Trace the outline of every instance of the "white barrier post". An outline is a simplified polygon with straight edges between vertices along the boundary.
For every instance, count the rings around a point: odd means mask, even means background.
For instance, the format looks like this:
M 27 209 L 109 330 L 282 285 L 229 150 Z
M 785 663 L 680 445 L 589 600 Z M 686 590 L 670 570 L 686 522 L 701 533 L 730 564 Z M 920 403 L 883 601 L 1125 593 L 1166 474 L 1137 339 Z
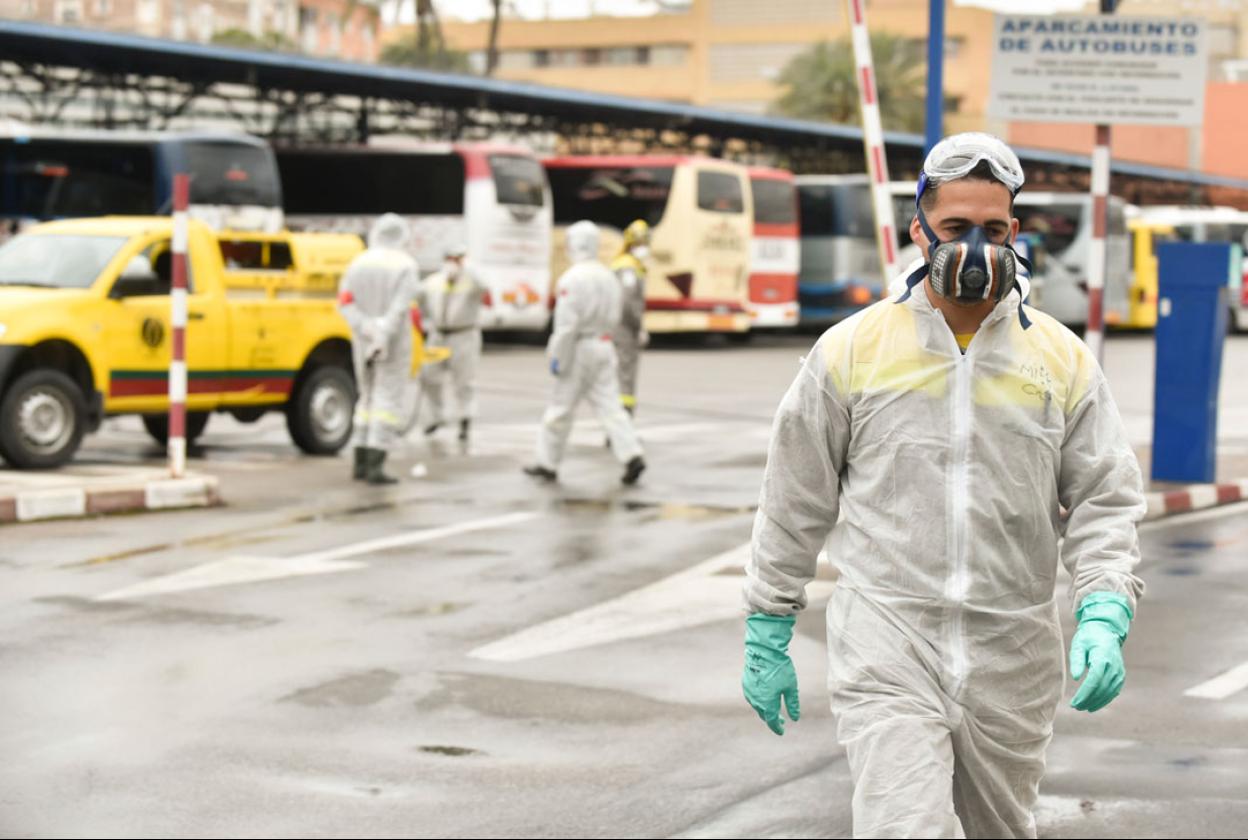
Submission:
M 883 274 L 883 295 L 887 296 L 887 288 L 900 271 L 897 261 L 897 242 L 891 196 L 889 190 L 889 178 L 877 94 L 874 77 L 872 56 L 863 0 L 848 0 L 851 22 L 863 127 L 864 147 L 872 189 L 878 248 Z
M 185 339 L 188 316 L 187 295 L 187 264 L 189 185 L 189 175 L 176 174 L 173 180 L 172 282 L 171 299 L 172 349 L 169 373 L 168 453 L 171 477 L 178 478 L 184 477 L 186 461 L 186 420 L 187 374 L 185 355 Z

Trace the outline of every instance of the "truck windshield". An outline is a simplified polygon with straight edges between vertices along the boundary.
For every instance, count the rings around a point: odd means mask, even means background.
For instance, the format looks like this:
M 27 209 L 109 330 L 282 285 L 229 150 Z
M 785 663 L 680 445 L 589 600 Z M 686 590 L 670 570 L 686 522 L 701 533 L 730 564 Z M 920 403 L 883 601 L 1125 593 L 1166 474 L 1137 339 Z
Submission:
M 13 238 L 0 247 L 0 286 L 24 286 L 84 289 L 90 287 L 112 258 L 128 240 L 124 237 L 68 235 L 42 235 L 28 234 Z

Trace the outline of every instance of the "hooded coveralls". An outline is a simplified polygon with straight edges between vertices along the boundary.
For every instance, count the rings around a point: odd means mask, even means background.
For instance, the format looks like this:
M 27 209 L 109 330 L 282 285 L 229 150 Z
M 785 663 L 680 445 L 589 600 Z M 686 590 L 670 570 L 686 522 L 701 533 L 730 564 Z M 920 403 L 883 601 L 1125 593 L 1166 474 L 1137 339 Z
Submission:
M 611 271 L 597 259 L 599 234 L 595 226 L 587 222 L 579 222 L 569 228 L 567 239 L 568 253 L 574 264 L 560 277 L 557 285 L 553 332 L 547 346 L 548 359 L 557 365 L 558 375 L 553 395 L 542 419 L 537 450 L 537 466 L 556 472 L 562 459 L 578 403 L 583 399 L 588 401 L 598 415 L 609 437 L 613 454 L 624 465 L 643 453 L 628 415 L 620 403 L 613 332 L 619 324 L 621 303 L 619 283 Z
M 622 405 L 631 412 L 637 405 L 637 384 L 646 301 L 646 271 L 644 263 L 627 250 L 613 260 L 611 267 L 618 279 L 622 295 L 621 320 L 614 333 L 614 340 L 618 361 L 618 378 Z
M 458 420 L 473 420 L 476 414 L 475 380 L 482 351 L 482 332 L 478 322 L 483 294 L 488 290 L 470 266 L 462 266 L 456 272 L 447 267 L 423 280 L 419 299 L 424 323 L 429 332 L 428 342 L 432 345 L 448 347 L 452 352 L 447 362 L 426 366 L 422 374 L 430 404 L 433 422 L 438 423 L 448 422 L 444 393 L 448 374 L 459 411 Z
M 368 249 L 355 258 L 344 273 L 339 292 L 339 307 L 352 332 L 352 353 L 358 391 L 352 440 L 354 446 L 387 451 L 394 442 L 402 423 L 403 392 L 408 383 L 412 361 L 411 304 L 417 290 L 418 268 L 406 249 L 410 233 L 407 223 L 397 215 L 385 214 L 373 225 L 368 238 Z
M 1034 806 L 1063 683 L 1064 650 L 1054 590 L 1059 556 L 1073 579 L 1074 606 L 1091 592 L 1120 592 L 1134 609 L 1144 586 L 1133 572 L 1140 559 L 1135 525 L 1145 512 L 1140 471 L 1102 372 L 1084 343 L 1048 315 L 1023 307 L 1017 288 L 993 309 L 962 354 L 945 320 L 920 287 L 878 303 L 825 332 L 807 357 L 775 416 L 744 592 L 748 610 L 788 616 L 806 607 L 805 585 L 815 575 L 817 555 L 825 547 L 841 574 L 826 612 L 831 704 L 854 780 L 853 815 L 855 836 L 1035 836 Z

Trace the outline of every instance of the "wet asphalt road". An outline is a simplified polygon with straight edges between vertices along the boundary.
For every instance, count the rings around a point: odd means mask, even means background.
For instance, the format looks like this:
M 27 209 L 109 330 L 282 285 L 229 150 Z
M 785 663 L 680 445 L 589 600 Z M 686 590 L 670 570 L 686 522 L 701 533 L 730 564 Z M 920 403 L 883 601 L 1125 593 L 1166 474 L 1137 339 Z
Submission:
M 560 486 L 540 488 L 521 475 L 549 385 L 535 345 L 491 345 L 482 372 L 482 418 L 470 447 L 414 434 L 395 467 L 424 466 L 428 474 L 391 489 L 362 489 L 345 480 L 346 460 L 297 457 L 276 417 L 251 427 L 214 417 L 193 466 L 218 475 L 227 508 L 20 526 L 0 530 L 0 814 L 2 836 L 546 836 L 835 837 L 850 835 L 848 772 L 825 701 L 822 611 L 833 576 L 823 571 L 794 645 L 805 714 L 783 739 L 773 736 L 740 698 L 741 626 L 736 597 L 772 412 L 809 339 L 771 339 L 750 345 L 656 348 L 643 363 L 640 427 L 651 468 L 637 488 L 626 490 L 594 424 L 579 424 Z M 1042 837 L 1243 836 L 1248 819 L 1248 689 L 1215 700 L 1183 694 L 1248 661 L 1248 505 L 1147 524 L 1141 534 L 1148 593 L 1127 646 L 1128 683 L 1122 697 L 1097 715 L 1061 712 L 1037 814 Z M 1111 339 L 1107 365 L 1129 429 L 1138 437 L 1151 403 L 1146 339 Z M 134 421 L 121 419 L 90 440 L 83 459 L 99 465 L 153 462 L 160 456 Z M 1240 376 L 1224 389 L 1224 451 L 1246 445 L 1248 394 Z M 1235 339 L 1226 367 L 1248 357 L 1248 339 Z

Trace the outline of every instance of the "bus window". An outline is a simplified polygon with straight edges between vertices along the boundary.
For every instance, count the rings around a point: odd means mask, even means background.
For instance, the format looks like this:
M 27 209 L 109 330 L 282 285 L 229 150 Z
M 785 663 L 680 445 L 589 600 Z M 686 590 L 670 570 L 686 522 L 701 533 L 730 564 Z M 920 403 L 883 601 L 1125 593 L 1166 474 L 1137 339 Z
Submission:
M 674 167 L 638 167 L 593 169 L 578 167 L 554 167 L 547 170 L 554 201 L 555 223 L 569 224 L 582 219 L 589 219 L 600 225 L 609 225 L 621 230 L 637 219 L 643 219 L 653 227 L 660 223 L 670 194 L 674 171 Z
M 722 172 L 701 170 L 697 174 L 697 204 L 700 209 L 723 213 L 741 213 L 744 209 L 743 192 L 740 179 L 734 175 Z
M 794 197 L 795 190 L 792 182 L 768 179 L 752 179 L 751 184 L 754 202 L 754 222 L 766 224 L 793 224 L 797 222 L 797 207 Z
M 255 205 L 274 207 L 281 206 L 281 196 L 277 173 L 269 149 L 259 146 L 211 142 L 193 141 L 186 144 L 186 164 L 193 175 L 191 190 L 193 203 L 213 205 Z
M 864 185 L 822 184 L 802 184 L 800 192 L 802 236 L 842 236 L 875 238 L 873 208 L 869 189 Z
M 151 150 L 134 144 L 116 143 L 77 144 L 63 141 L 41 141 L 37 143 L 23 143 L 10 140 L 4 142 L 3 212 L 6 217 L 40 219 L 118 214 L 142 215 L 152 213 L 154 198 L 153 176 L 154 164 Z
M 280 150 L 277 157 L 283 188 L 283 201 L 287 214 L 374 215 L 389 212 L 405 215 L 462 215 L 464 211 L 465 168 L 462 159 L 454 153 L 406 154 L 374 150 L 347 150 Z
M 544 203 L 544 186 L 545 180 L 540 163 L 534 158 L 515 155 L 497 155 L 489 155 L 489 162 L 498 202 L 505 205 L 516 205 L 539 207 Z
M 1020 222 L 1020 233 L 1035 233 L 1043 236 L 1043 244 L 1047 253 L 1058 258 L 1066 251 L 1078 235 L 1083 216 L 1083 207 L 1077 204 L 1042 204 L 1028 205 L 1016 202 L 1014 209 L 1015 216 Z M 1125 232 L 1125 223 L 1120 232 Z

